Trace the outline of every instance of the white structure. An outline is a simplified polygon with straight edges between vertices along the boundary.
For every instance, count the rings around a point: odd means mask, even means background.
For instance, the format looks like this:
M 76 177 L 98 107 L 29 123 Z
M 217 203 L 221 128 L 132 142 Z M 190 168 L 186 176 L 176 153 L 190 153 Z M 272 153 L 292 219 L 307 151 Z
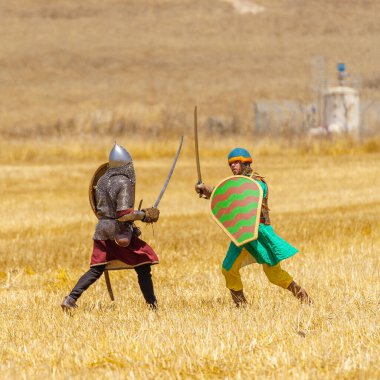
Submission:
M 360 126 L 360 115 L 359 96 L 357 90 L 349 87 L 341 86 L 329 88 L 323 93 L 324 112 L 323 117 L 323 125 L 327 128 L 328 132 L 337 133 L 348 133 L 354 135 L 358 135 Z

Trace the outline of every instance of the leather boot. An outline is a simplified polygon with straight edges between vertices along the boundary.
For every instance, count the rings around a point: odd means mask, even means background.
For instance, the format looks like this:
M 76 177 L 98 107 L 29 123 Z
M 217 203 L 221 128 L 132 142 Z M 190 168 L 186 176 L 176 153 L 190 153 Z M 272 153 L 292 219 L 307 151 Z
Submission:
M 299 299 L 301 303 L 312 304 L 314 303 L 313 299 L 309 296 L 305 289 L 304 289 L 300 286 L 294 281 L 292 281 L 292 282 L 287 289 L 298 299 Z
M 237 291 L 230 289 L 230 290 L 232 297 L 233 300 L 237 308 L 245 305 L 247 304 L 247 301 L 244 295 L 243 290 Z
M 70 310 L 79 307 L 76 305 L 76 301 L 71 297 L 70 296 L 66 296 L 63 301 L 61 305 L 63 311 L 66 312 Z
M 158 303 L 156 302 L 152 303 L 147 303 L 147 305 L 150 310 L 157 311 L 158 307 Z

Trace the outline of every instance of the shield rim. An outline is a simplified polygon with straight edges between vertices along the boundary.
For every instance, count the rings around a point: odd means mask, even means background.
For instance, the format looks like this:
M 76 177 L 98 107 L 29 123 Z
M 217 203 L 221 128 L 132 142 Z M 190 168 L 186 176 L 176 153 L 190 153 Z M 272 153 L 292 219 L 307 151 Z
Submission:
M 99 217 L 96 208 L 96 196 L 95 198 L 96 190 L 96 185 L 101 176 L 105 173 L 108 168 L 108 162 L 101 164 L 96 170 L 93 175 L 89 184 L 89 199 L 92 210 L 97 218 L 99 219 Z
M 261 210 L 263 197 L 263 191 L 259 183 L 251 177 L 246 176 L 242 175 L 233 175 L 228 177 L 227 177 L 220 181 L 214 188 L 212 193 L 210 197 L 210 213 L 212 218 L 228 237 L 232 240 L 235 245 L 239 247 L 252 241 L 257 240 L 258 236 L 259 227 Z M 211 205 L 211 201 L 213 197 L 215 190 L 224 182 L 230 179 L 240 178 L 239 177 L 249 180 L 257 185 L 260 194 L 259 198 L 256 218 L 256 222 L 254 226 L 255 232 L 253 237 L 245 240 L 239 243 L 236 239 L 223 225 L 215 216 L 212 211 Z

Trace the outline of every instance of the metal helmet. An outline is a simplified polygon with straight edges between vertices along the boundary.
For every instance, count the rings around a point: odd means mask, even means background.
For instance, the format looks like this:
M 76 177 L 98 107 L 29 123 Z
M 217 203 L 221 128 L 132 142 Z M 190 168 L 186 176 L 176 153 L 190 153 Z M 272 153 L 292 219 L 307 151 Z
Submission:
M 132 162 L 132 158 L 128 151 L 123 147 L 119 145 L 115 142 L 115 144 L 109 155 L 109 167 L 119 167 L 127 164 Z

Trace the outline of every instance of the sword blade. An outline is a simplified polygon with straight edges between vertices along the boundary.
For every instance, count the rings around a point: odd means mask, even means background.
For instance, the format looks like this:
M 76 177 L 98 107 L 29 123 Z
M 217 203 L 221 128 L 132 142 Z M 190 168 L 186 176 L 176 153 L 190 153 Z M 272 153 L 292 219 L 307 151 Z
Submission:
M 195 146 L 196 164 L 197 168 L 198 182 L 196 183 L 201 184 L 202 182 L 201 172 L 200 165 L 199 151 L 198 144 L 198 137 L 197 118 L 197 106 L 195 106 L 194 113 L 194 134 Z
M 182 146 L 183 140 L 183 136 L 181 136 L 181 137 L 178 149 L 172 165 L 162 189 L 155 202 L 153 206 L 155 208 L 157 208 L 162 197 L 167 187 L 177 162 Z

